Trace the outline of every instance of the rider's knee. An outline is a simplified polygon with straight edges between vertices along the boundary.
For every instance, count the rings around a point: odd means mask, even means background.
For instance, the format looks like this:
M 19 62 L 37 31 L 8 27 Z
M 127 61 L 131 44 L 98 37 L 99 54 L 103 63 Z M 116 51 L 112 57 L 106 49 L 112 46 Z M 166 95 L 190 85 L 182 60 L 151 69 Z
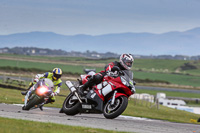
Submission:
M 101 82 L 102 82 L 103 78 L 103 76 L 98 74 L 96 75 L 95 76 L 95 83 L 97 84 Z
M 55 98 L 51 97 L 47 100 L 47 103 L 51 103 L 55 102 Z

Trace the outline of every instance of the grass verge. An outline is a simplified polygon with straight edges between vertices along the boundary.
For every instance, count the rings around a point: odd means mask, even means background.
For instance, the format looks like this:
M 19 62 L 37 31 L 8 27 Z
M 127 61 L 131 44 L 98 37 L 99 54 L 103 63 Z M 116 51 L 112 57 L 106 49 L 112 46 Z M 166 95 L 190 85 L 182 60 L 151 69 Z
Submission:
M 128 108 L 127 108 L 123 114 L 124 115 L 130 116 L 141 117 L 153 119 L 165 120 L 173 122 L 188 123 L 197 123 L 190 120 L 197 120 L 199 117 L 200 119 L 200 115 L 184 111 L 170 108 L 163 106 L 160 105 L 158 110 L 157 106 L 152 106 L 154 105 L 148 102 L 140 101 L 137 100 L 137 102 L 133 100 L 129 100 Z M 199 122 L 198 124 L 200 124 Z
M 0 125 L 1 133 L 25 133 L 29 132 L 34 133 L 70 133 L 124 133 L 122 132 L 113 131 L 105 130 L 101 129 L 89 128 L 74 126 L 63 125 L 59 124 L 51 123 L 45 123 L 32 121 L 24 120 L 19 120 L 15 119 L 5 118 L 0 117 Z

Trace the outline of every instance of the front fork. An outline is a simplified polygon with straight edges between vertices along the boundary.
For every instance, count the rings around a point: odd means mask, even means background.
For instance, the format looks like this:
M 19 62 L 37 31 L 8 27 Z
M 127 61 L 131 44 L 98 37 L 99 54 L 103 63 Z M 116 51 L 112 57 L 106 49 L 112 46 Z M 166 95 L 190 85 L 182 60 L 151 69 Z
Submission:
M 115 89 L 111 102 L 111 106 L 114 105 L 115 99 L 115 98 L 117 91 Z
M 75 95 L 78 99 L 81 104 L 82 104 L 82 101 L 79 96 L 77 92 L 75 91 L 74 93 Z

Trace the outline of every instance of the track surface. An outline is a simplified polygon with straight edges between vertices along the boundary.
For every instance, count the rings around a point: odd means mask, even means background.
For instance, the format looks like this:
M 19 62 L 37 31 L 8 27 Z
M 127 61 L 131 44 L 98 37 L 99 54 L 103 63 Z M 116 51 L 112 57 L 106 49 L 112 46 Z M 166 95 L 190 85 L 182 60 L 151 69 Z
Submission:
M 57 108 L 50 108 L 44 107 L 44 111 L 40 111 L 40 109 L 36 109 L 28 111 L 25 111 L 21 110 L 21 105 L 17 105 L 5 104 L 1 103 L 3 104 L 0 104 L 0 117 L 4 117 L 20 119 L 37 121 L 44 122 L 58 123 L 60 124 L 78 126 L 97 128 L 100 128 L 108 130 L 124 131 L 128 132 L 145 133 L 191 133 L 195 132 L 196 133 L 200 133 L 200 125 L 192 124 L 186 124 L 169 122 L 158 120 L 147 119 L 143 118 L 131 117 L 119 116 L 118 118 L 114 119 L 107 119 L 101 114 L 84 114 L 73 116 L 68 116 L 63 113 L 59 113 L 59 109 Z

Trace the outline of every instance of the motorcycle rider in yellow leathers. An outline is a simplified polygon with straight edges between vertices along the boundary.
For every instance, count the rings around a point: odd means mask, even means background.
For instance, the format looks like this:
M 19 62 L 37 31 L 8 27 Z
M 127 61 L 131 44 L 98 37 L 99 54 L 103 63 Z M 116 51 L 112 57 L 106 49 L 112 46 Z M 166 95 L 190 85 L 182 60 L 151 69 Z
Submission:
M 34 85 L 41 79 L 43 78 L 47 78 L 51 80 L 52 80 L 53 83 L 55 88 L 53 93 L 51 95 L 49 99 L 44 103 L 39 106 L 39 107 L 42 111 L 44 109 L 42 108 L 44 104 L 55 102 L 55 96 L 59 94 L 60 92 L 60 87 L 62 86 L 62 82 L 61 78 L 62 74 L 62 70 L 59 68 L 54 68 L 52 72 L 47 72 L 43 74 L 37 74 L 34 79 L 34 83 L 33 81 L 30 85 L 30 87 L 28 91 L 24 93 L 22 91 L 22 95 L 26 95 L 25 97 L 24 106 L 26 106 L 28 98 L 32 95 L 31 94 L 35 89 Z

